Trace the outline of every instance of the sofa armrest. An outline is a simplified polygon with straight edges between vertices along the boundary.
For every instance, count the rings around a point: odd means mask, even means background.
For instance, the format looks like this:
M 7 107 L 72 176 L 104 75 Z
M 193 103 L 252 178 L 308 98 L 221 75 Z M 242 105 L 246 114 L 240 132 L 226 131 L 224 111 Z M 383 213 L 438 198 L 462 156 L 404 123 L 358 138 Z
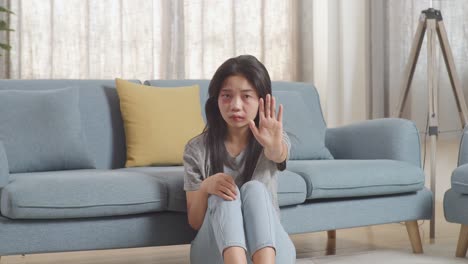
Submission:
M 418 130 L 413 122 L 405 119 L 389 118 L 370 120 L 354 124 L 336 128 L 328 128 L 326 134 L 326 145 L 335 159 L 387 159 L 405 161 L 420 167 L 421 166 L 420 153 L 420 143 Z
M 5 150 L 4 145 L 2 141 L 0 141 L 0 188 L 1 188 L 7 185 L 9 181 L 9 169 L 8 162 Z
M 463 131 L 462 137 L 460 142 L 459 151 L 458 166 L 468 163 L 468 125 L 466 125 Z

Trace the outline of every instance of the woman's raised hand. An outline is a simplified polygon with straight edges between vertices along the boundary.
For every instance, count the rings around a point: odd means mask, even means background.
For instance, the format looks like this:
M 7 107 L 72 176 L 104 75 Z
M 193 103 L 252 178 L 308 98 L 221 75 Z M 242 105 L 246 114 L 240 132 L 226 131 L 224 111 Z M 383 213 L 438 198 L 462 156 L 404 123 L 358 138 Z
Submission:
M 201 185 L 201 189 L 203 189 L 209 194 L 216 195 L 224 199 L 231 201 L 236 199 L 237 191 L 236 185 L 233 178 L 231 176 L 224 173 L 218 173 L 206 178 Z
M 253 120 L 250 121 L 249 126 L 253 134 L 257 140 L 265 149 L 272 150 L 282 149 L 282 136 L 283 132 L 282 121 L 283 106 L 280 104 L 277 116 L 276 115 L 276 99 L 269 94 L 267 94 L 265 102 L 261 97 L 259 100 L 259 127 L 257 128 Z

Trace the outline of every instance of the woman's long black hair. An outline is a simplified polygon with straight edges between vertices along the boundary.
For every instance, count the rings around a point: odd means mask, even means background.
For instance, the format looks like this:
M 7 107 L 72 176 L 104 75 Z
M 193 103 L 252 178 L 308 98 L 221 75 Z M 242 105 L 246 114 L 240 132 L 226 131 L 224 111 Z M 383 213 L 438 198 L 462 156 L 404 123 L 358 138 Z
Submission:
M 208 151 L 208 158 L 211 165 L 210 170 L 208 175 L 213 175 L 223 171 L 223 164 L 229 164 L 227 151 L 224 142 L 227 136 L 227 125 L 222 116 L 219 109 L 218 102 L 219 94 L 225 80 L 231 76 L 243 76 L 256 91 L 259 97 L 265 99 L 267 94 L 272 94 L 270 77 L 266 68 L 258 59 L 250 55 L 243 55 L 226 60 L 217 70 L 209 85 L 208 93 L 209 97 L 205 105 L 205 110 L 207 122 L 203 132 L 205 136 L 206 144 Z M 245 161 L 244 168 L 240 176 L 244 179 L 244 183 L 251 180 L 257 162 L 263 148 L 255 138 L 249 128 L 249 136 L 243 160 Z M 259 118 L 258 113 L 254 120 L 257 127 L 259 123 Z

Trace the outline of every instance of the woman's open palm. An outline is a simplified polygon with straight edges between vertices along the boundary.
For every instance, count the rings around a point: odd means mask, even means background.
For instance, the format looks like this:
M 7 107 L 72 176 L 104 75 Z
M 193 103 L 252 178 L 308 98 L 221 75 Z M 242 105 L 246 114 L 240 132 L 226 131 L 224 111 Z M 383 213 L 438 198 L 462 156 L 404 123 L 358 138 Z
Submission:
M 265 148 L 273 148 L 282 144 L 282 136 L 283 132 L 282 121 L 283 106 L 280 104 L 277 116 L 276 115 L 276 99 L 268 94 L 265 101 L 261 97 L 259 100 L 259 127 L 257 128 L 253 120 L 250 121 L 249 126 L 253 134 L 259 143 Z

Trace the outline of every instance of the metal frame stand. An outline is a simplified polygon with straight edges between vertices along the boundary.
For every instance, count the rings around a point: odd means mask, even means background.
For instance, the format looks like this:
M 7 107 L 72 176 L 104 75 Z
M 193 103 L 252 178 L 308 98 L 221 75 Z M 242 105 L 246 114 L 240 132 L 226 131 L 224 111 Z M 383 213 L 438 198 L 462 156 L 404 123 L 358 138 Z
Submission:
M 428 55 L 427 64 L 427 81 L 429 117 L 429 133 L 431 144 L 430 167 L 431 190 L 434 196 L 432 208 L 432 217 L 430 223 L 430 237 L 432 240 L 435 236 L 435 219 L 436 157 L 436 148 L 439 131 L 438 128 L 438 94 L 437 77 L 435 73 L 436 67 L 436 54 L 435 50 L 436 42 L 436 34 L 437 34 L 452 87 L 462 125 L 463 127 L 467 124 L 468 112 L 459 78 L 455 66 L 452 52 L 448 40 L 441 13 L 438 9 L 429 8 L 429 9 L 422 11 L 419 22 L 411 49 L 410 56 L 404 72 L 404 77 L 401 86 L 401 90 L 399 102 L 396 111 L 393 116 L 397 117 L 401 117 L 403 108 L 406 101 L 425 33 L 427 30 L 427 51 Z

